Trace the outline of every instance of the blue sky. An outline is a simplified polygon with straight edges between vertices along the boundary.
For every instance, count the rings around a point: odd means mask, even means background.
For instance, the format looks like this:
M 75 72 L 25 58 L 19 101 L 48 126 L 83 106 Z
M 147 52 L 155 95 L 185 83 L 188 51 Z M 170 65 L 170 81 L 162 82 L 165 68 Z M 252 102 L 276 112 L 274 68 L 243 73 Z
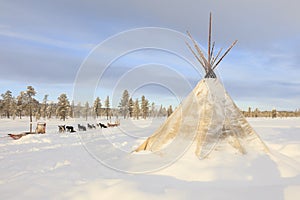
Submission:
M 157 27 L 185 34 L 186 30 L 190 31 L 198 42 L 206 49 L 209 11 L 213 12 L 213 39 L 216 43 L 218 48 L 229 46 L 235 39 L 239 41 L 218 68 L 217 73 L 228 91 L 240 108 L 245 109 L 249 106 L 264 109 L 294 110 L 300 107 L 300 50 L 300 14 L 298 10 L 300 3 L 296 0 L 265 0 L 261 1 L 253 0 L 240 1 L 236 0 L 212 1 L 195 0 L 181 1 L 176 0 L 172 1 L 83 1 L 78 0 L 66 1 L 29 1 L 1 0 L 0 5 L 0 93 L 4 93 L 8 89 L 12 91 L 15 96 L 21 91 L 26 89 L 27 85 L 32 85 L 38 92 L 37 98 L 41 100 L 45 94 L 49 94 L 49 99 L 55 101 L 60 94 L 65 92 L 72 100 L 74 89 L 74 85 L 90 55 L 104 42 L 129 30 L 147 27 Z M 196 63 L 190 63 L 178 55 L 174 51 L 184 54 L 188 52 L 183 40 L 169 36 L 153 42 L 154 48 L 139 49 L 135 51 L 131 51 L 124 55 L 118 55 L 108 66 L 108 70 L 92 84 L 92 94 L 82 95 L 91 98 L 98 95 L 102 100 L 108 95 L 112 96 L 114 102 L 118 102 L 120 91 L 128 86 L 134 98 L 144 93 L 151 101 L 166 104 L 177 104 L 197 83 L 204 76 L 200 65 Z M 97 56 L 100 68 L 104 65 L 100 60 L 114 54 L 117 50 L 132 44 L 132 42 L 120 40 L 109 46 Z M 143 37 L 137 34 L 133 37 L 138 44 Z M 157 49 L 161 45 L 167 45 L 168 49 Z M 156 39 L 152 34 L 148 33 L 150 38 Z M 86 83 L 92 80 L 86 77 Z

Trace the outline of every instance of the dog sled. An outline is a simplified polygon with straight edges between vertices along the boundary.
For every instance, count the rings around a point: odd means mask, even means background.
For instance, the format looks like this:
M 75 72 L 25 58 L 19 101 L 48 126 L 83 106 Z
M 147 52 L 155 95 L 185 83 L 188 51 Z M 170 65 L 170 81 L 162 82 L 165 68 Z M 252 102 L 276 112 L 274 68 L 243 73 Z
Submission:
M 22 138 L 24 136 L 31 134 L 45 134 L 46 132 L 46 123 L 42 122 L 38 122 L 37 125 L 35 132 L 24 132 L 17 134 L 8 134 L 8 136 L 15 140 Z

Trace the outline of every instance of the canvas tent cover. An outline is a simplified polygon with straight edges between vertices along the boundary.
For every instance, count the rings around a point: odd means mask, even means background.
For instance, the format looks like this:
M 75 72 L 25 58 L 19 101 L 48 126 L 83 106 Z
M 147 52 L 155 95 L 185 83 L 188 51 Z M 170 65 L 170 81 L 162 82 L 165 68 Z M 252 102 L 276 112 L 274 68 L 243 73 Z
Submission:
M 141 151 L 146 150 L 156 152 L 168 147 L 175 140 L 185 141 L 189 144 L 196 143 L 195 153 L 198 157 L 203 158 L 207 157 L 216 147 L 224 145 L 224 143 L 229 144 L 239 152 L 245 154 L 248 148 L 258 148 L 267 151 L 267 147 L 246 120 L 238 108 L 225 90 L 223 84 L 216 78 L 203 78 L 194 89 L 158 130 L 136 149 L 136 151 Z

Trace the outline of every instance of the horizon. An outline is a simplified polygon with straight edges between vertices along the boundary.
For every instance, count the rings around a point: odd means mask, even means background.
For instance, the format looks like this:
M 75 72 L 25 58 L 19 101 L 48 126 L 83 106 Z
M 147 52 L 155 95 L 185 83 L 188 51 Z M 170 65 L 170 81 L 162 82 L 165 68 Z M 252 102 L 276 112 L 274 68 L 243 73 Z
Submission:
M 108 64 L 97 60 L 97 69 L 109 67 L 104 76 L 95 77 L 94 85 L 89 85 L 90 93 L 80 95 L 83 98 L 99 96 L 102 100 L 108 95 L 114 98 L 114 102 L 119 102 L 122 90 L 127 86 L 133 95 L 138 96 L 142 93 L 152 101 L 166 106 L 171 105 L 175 108 L 203 77 L 203 71 L 200 64 L 187 57 L 188 50 L 183 40 L 186 30 L 190 31 L 206 53 L 209 13 L 213 14 L 212 29 L 212 38 L 217 44 L 216 49 L 228 47 L 236 38 L 239 42 L 224 59 L 215 72 L 234 101 L 240 109 L 245 110 L 249 107 L 264 110 L 274 109 L 292 111 L 300 108 L 300 81 L 298 77 L 300 73 L 299 63 L 300 25 L 298 21 L 300 14 L 297 10 L 298 2 L 287 4 L 283 1 L 253 1 L 237 2 L 233 0 L 221 2 L 192 1 L 185 3 L 178 1 L 172 1 L 172 7 L 166 2 L 155 1 L 142 3 L 138 1 L 122 2 L 87 2 L 76 0 L 66 7 L 61 5 L 61 1 L 41 2 L 26 1 L 26 3 L 2 2 L 0 17 L 0 40 L 3 44 L 0 48 L 0 94 L 4 93 L 9 89 L 15 97 L 29 85 L 33 86 L 37 92 L 36 100 L 41 101 L 46 93 L 51 101 L 57 101 L 57 97 L 62 93 L 66 93 L 69 99 L 76 99 L 76 82 L 89 58 L 101 45 L 133 30 L 141 29 L 151 31 L 150 27 L 157 27 L 163 33 L 174 32 L 160 38 L 152 32 L 146 32 L 152 43 L 154 48 L 146 48 L 119 54 Z M 135 43 L 139 45 L 143 44 L 144 36 L 139 34 L 134 35 L 133 43 L 126 40 L 117 40 L 103 51 L 98 58 L 109 57 L 119 50 Z M 85 82 L 91 81 L 89 76 L 83 78 Z M 166 49 L 159 49 L 160 45 L 165 45 Z M 141 85 L 129 85 L 135 81 Z M 181 40 L 178 35 L 182 35 Z
M 166 108 L 171 105 L 173 109 L 175 109 L 182 103 L 177 100 L 177 104 L 157 104 L 157 102 L 153 101 L 152 98 L 148 98 L 147 95 L 146 95 L 142 93 L 138 93 L 138 97 L 136 93 L 134 96 L 130 94 L 130 98 L 134 99 L 132 100 L 138 99 L 140 102 L 143 94 L 149 102 L 149 106 L 151 106 L 151 103 L 155 103 L 156 108 L 162 106 Z M 248 108 L 250 107 L 252 112 L 256 109 L 263 112 L 264 111 L 271 111 L 274 109 L 278 112 L 292 112 L 299 111 L 300 107 L 295 108 L 290 110 L 278 109 L 277 108 L 265 109 L 259 108 L 261 107 L 253 106 L 247 106 L 243 109 L 238 106 L 238 108 L 242 111 L 248 111 Z M 72 103 L 73 99 L 72 100 L 70 95 L 69 97 L 68 94 L 64 92 L 61 92 L 57 97 L 53 99 L 49 98 L 52 95 L 48 94 L 48 99 L 47 103 L 58 103 L 58 97 L 62 94 L 66 94 L 70 104 Z M 105 100 L 107 96 L 101 97 L 96 95 L 94 100 L 88 101 L 90 107 L 93 107 L 93 104 L 96 98 L 99 97 L 101 101 L 102 107 L 103 108 L 105 108 L 104 105 Z M 38 95 L 38 91 L 34 97 L 39 103 L 42 103 L 43 99 L 46 94 L 44 94 Z M 122 94 L 120 93 L 121 94 L 116 95 L 120 97 L 119 102 L 118 101 L 114 101 L 113 107 L 110 108 L 114 109 L 117 109 L 121 100 L 121 98 Z M 15 98 L 19 95 L 21 91 L 16 93 L 17 95 L 12 91 L 8 89 L 8 90 L 12 92 L 12 96 Z M 82 102 L 80 101 L 78 102 L 74 102 L 75 107 L 76 106 L 80 103 L 81 103 L 82 108 L 86 102 Z M 32 84 L 27 86 L 31 86 L 35 89 L 36 88 Z M 1 93 L 0 91 L 0 94 L 4 94 L 7 90 Z M 110 103 L 112 103 L 111 99 L 110 99 Z M 27 90 L 22 90 L 22 91 L 26 91 Z

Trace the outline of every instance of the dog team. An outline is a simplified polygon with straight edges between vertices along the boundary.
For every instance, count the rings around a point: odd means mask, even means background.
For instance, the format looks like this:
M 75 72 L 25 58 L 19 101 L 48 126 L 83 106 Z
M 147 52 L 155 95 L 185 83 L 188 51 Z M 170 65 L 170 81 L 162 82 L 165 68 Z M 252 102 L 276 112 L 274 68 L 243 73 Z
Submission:
M 97 123 L 96 125 L 92 124 L 87 123 L 87 126 L 86 126 L 79 124 L 78 125 L 78 131 L 87 131 L 87 127 L 89 129 L 96 129 L 96 126 L 102 129 L 102 128 L 115 127 L 119 126 L 120 124 L 119 120 L 118 122 L 114 123 L 107 123 L 107 125 L 106 125 L 102 123 Z M 69 132 L 71 133 L 76 132 L 76 131 L 73 126 L 59 125 L 58 124 L 58 129 L 59 133 Z

